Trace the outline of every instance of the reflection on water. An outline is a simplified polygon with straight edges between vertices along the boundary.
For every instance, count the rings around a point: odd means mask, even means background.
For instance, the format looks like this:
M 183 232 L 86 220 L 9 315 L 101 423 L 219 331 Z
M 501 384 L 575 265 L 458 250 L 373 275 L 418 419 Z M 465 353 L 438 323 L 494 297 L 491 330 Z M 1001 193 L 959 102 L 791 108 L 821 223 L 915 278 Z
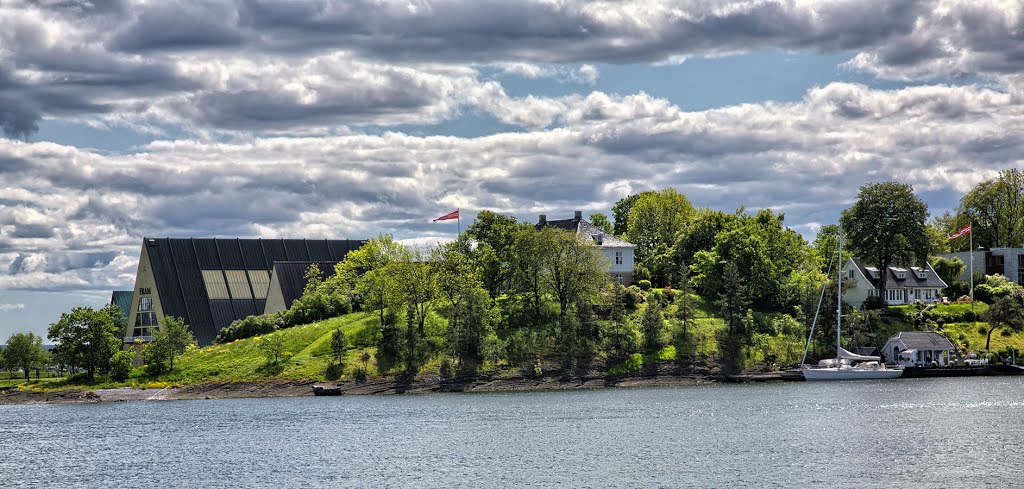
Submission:
M 1024 378 L 922 379 L 836 383 L 788 383 L 560 392 L 145 402 L 68 405 L 0 406 L 0 486 L 121 487 L 519 487 L 571 487 L 869 486 L 1018 486 L 1024 471 Z

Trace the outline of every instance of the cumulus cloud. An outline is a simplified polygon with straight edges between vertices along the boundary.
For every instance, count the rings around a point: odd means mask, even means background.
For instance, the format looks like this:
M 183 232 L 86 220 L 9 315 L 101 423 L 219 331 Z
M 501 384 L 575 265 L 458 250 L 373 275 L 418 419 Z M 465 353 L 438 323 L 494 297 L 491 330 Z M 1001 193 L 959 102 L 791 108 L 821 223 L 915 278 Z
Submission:
M 26 304 L 19 303 L 15 304 L 5 303 L 0 305 L 0 312 L 7 312 L 24 309 Z
M 462 110 L 485 110 L 508 107 L 508 100 L 467 100 L 465 94 L 501 94 L 479 78 L 474 66 L 495 65 L 522 76 L 551 78 L 575 84 L 592 85 L 600 76 L 593 63 L 672 63 L 690 56 L 718 56 L 767 48 L 852 54 L 847 67 L 898 80 L 982 74 L 1007 77 L 1024 70 L 1024 7 L 1014 0 L 864 1 L 627 1 L 623 2 L 458 0 L 399 2 L 368 0 L 353 1 L 143 2 L 4 2 L 0 11 L 0 105 L 0 130 L 10 138 L 27 138 L 46 117 L 78 117 L 130 122 L 152 128 L 173 124 L 195 131 L 320 131 L 351 125 L 431 124 L 458 116 Z M 503 122 L 533 129 L 551 117 L 505 113 L 492 114 Z
M 1024 104 L 1018 85 L 916 86 L 887 91 L 843 82 L 810 89 L 800 101 L 752 103 L 692 112 L 649 94 L 617 95 L 595 92 L 586 96 L 539 102 L 522 119 L 534 119 L 535 129 L 479 137 L 417 136 L 395 132 L 314 137 L 279 136 L 228 142 L 177 139 L 150 143 L 129 154 L 107 154 L 63 145 L 0 140 L 0 162 L 9 162 L 0 173 L 0 271 L 0 288 L 67 290 L 123 287 L 131 283 L 142 236 L 174 236 L 362 238 L 388 231 L 403 239 L 454 235 L 454 226 L 429 222 L 439 214 L 460 207 L 467 223 L 478 210 L 489 209 L 533 220 L 537 214 L 570 215 L 571 210 L 606 211 L 618 198 L 646 189 L 674 186 L 698 205 L 727 210 L 769 207 L 786 213 L 788 223 L 806 232 L 830 220 L 855 197 L 859 186 L 872 181 L 903 180 L 933 198 L 933 211 L 948 205 L 979 181 L 1009 166 L 1022 167 Z M 543 126 L 551 116 L 560 120 L 556 127 Z

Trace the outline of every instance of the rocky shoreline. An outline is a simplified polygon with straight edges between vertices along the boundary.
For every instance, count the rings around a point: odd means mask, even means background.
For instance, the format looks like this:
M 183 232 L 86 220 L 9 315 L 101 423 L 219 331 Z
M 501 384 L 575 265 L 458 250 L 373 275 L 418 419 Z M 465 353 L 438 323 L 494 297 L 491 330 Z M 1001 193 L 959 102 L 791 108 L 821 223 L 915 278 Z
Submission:
M 126 387 L 89 390 L 81 389 L 47 390 L 11 389 L 0 391 L 0 405 L 52 403 L 72 403 L 211 399 L 289 397 L 313 396 L 314 384 L 339 390 L 342 395 L 418 394 L 440 392 L 512 392 L 695 385 L 716 383 L 727 379 L 717 376 L 699 374 L 669 375 L 658 374 L 614 377 L 587 377 L 576 379 L 549 378 L 533 379 L 520 377 L 478 378 L 463 381 L 442 379 L 438 377 L 422 377 L 410 382 L 399 380 L 376 380 L 329 383 L 306 381 L 286 381 L 210 383 L 160 389 L 145 389 Z

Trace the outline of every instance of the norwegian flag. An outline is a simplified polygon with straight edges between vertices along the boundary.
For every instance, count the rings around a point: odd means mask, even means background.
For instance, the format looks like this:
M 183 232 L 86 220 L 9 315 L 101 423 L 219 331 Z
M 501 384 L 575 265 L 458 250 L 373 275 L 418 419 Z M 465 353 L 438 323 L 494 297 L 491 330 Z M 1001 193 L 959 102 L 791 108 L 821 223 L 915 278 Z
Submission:
M 454 211 L 437 218 L 433 220 L 433 222 L 458 219 L 459 217 L 459 210 Z
M 954 239 L 962 236 L 971 233 L 971 224 L 960 230 L 960 231 L 949 236 L 948 239 Z

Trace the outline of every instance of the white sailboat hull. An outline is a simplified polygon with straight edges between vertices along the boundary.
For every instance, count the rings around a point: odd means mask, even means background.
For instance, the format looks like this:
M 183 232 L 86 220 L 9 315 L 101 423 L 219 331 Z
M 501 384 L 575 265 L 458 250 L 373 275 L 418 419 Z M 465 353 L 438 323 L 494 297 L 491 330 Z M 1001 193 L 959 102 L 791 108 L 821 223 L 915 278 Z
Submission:
M 865 368 L 847 367 L 837 368 L 831 367 L 829 368 L 808 368 L 801 371 L 805 380 L 858 380 L 881 379 L 888 379 L 899 378 L 903 373 L 902 369 Z

